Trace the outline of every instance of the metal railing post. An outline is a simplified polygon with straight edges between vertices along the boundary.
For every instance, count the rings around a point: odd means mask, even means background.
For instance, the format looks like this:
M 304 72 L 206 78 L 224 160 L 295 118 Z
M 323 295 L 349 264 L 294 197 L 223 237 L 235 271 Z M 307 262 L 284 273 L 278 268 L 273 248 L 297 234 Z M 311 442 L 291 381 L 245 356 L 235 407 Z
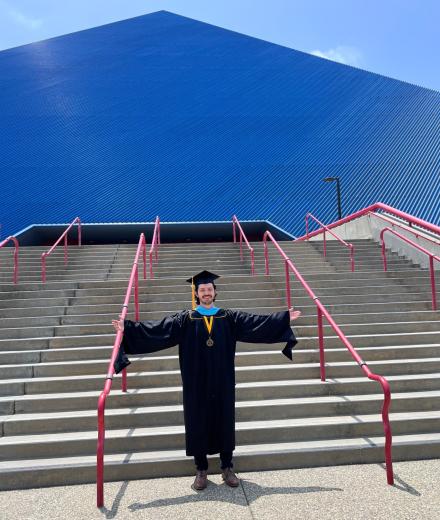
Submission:
M 140 316 L 139 307 L 139 283 L 138 268 L 138 264 L 136 264 L 135 275 L 135 286 L 134 290 L 135 310 L 135 321 L 139 321 Z
M 146 268 L 146 243 L 144 240 L 143 249 L 143 275 L 144 281 L 147 277 Z
M 267 241 L 264 237 L 264 248 L 265 266 L 265 274 L 268 275 L 269 275 L 269 261 L 268 250 Z
M 431 282 L 432 300 L 432 306 L 433 310 L 437 310 L 436 286 L 435 274 L 434 265 L 434 258 L 435 257 L 431 256 L 429 257 L 430 271 Z
M 290 276 L 289 265 L 288 260 L 285 260 L 285 266 L 286 286 L 286 295 L 287 307 L 289 310 L 292 306 L 291 299 Z
M 153 260 L 152 256 L 152 252 L 150 249 L 149 256 L 149 269 L 150 279 L 152 279 L 154 278 L 153 271 L 153 265 L 152 267 Z
M 78 246 L 81 247 L 82 245 L 82 233 L 81 226 L 82 226 L 80 218 L 78 216 Z
M 320 371 L 321 381 L 326 381 L 325 356 L 324 345 L 323 322 L 323 317 L 321 309 L 317 304 L 317 319 L 318 327 L 319 349 L 320 367 Z

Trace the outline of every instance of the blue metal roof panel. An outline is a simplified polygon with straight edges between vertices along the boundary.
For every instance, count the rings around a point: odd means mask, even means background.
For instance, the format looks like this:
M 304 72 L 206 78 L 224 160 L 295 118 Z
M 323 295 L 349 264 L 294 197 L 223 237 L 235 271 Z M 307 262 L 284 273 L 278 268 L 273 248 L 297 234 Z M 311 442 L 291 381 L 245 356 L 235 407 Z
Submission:
M 336 218 L 335 186 L 322 182 L 322 177 L 338 175 L 341 179 L 344 213 L 355 210 L 379 200 L 439 224 L 440 166 L 440 93 L 336 63 L 163 11 L 156 13 L 0 52 L 0 165 L 3 201 L 0 220 L 8 234 L 33 222 L 69 221 L 78 214 L 85 221 L 115 221 L 152 220 L 158 213 L 163 221 L 229 220 L 234 212 L 241 219 L 266 219 L 294 234 L 302 234 L 304 213 L 311 210 L 326 222 Z

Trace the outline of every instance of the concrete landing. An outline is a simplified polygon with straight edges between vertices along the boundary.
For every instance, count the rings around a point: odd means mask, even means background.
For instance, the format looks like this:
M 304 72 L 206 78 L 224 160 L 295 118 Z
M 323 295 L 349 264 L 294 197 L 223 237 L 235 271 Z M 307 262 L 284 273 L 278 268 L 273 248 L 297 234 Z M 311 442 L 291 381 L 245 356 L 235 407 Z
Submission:
M 379 518 L 432 520 L 440 518 L 439 480 L 440 459 L 432 460 L 394 463 L 395 486 L 387 486 L 383 467 L 379 464 L 313 468 L 279 471 L 244 473 L 239 474 L 243 482 L 238 489 L 231 489 L 223 484 L 219 475 L 214 473 L 209 478 L 208 488 L 200 493 L 191 489 L 193 477 L 155 479 L 119 482 L 112 482 L 105 485 L 105 506 L 101 511 L 95 507 L 95 485 L 87 485 L 58 487 L 0 492 L 0 499 L 2 503 L 1 520 L 98 519 L 156 519 L 166 520 L 203 519 L 218 520 L 228 518 L 244 520 L 288 519 L 315 520 L 363 520 Z M 214 461 L 211 461 L 212 471 L 216 470 Z

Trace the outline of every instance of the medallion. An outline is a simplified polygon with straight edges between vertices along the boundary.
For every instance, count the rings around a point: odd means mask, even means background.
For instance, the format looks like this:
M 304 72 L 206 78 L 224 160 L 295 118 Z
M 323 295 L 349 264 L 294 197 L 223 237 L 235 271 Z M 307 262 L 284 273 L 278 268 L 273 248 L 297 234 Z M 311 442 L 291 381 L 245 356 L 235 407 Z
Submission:
M 211 337 L 209 337 L 206 342 L 206 344 L 208 347 L 212 347 L 214 344 L 214 342 Z

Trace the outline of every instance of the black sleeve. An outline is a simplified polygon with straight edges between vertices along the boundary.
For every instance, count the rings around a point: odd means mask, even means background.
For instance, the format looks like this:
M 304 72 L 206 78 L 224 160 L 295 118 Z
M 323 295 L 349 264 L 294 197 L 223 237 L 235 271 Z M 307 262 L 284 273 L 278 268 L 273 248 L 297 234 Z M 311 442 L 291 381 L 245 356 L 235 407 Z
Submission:
M 124 333 L 119 352 L 114 364 L 115 373 L 119 373 L 124 368 L 130 364 L 126 354 L 142 354 L 155 352 L 175 346 L 180 343 L 182 328 L 186 312 L 182 312 L 156 321 L 135 322 L 130 320 L 124 320 Z
M 236 337 L 238 341 L 253 343 L 276 343 L 287 342 L 282 352 L 285 356 L 292 360 L 292 348 L 298 343 L 290 326 L 290 315 L 288 311 L 277 312 L 269 315 L 256 315 L 247 313 L 240 311 L 231 311 L 235 323 Z

